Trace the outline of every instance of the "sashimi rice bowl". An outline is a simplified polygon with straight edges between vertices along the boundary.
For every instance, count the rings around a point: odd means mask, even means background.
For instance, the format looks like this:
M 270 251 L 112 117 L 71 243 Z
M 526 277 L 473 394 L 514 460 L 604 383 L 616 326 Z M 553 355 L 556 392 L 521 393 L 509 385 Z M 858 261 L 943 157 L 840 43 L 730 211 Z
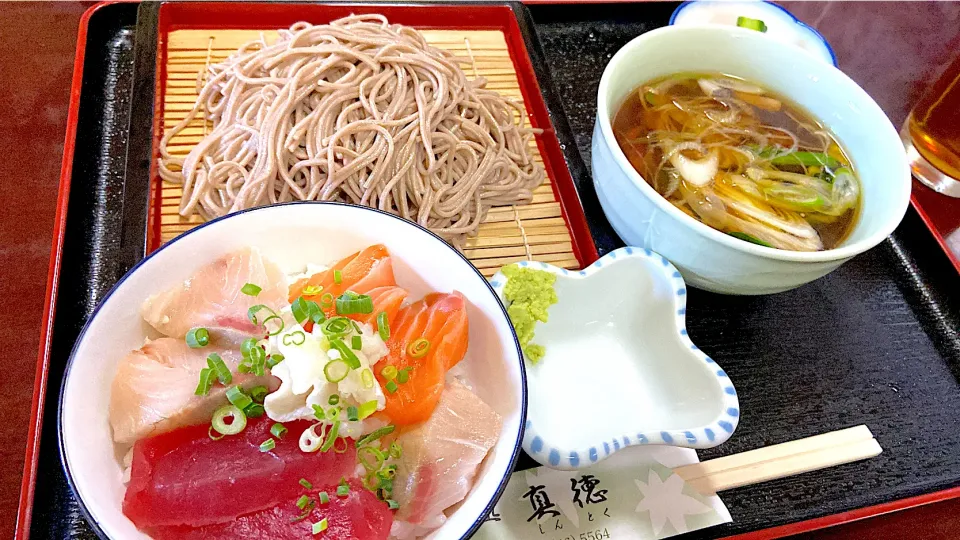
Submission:
M 491 510 L 517 459 L 526 407 L 524 375 L 519 348 L 505 312 L 484 278 L 451 245 L 416 225 L 372 209 L 329 203 L 299 203 L 253 209 L 213 221 L 163 246 L 131 270 L 104 299 L 81 334 L 68 365 L 60 402 L 60 443 L 67 476 L 94 528 L 104 537 L 128 539 L 327 538 L 346 539 L 465 538 L 477 529 Z

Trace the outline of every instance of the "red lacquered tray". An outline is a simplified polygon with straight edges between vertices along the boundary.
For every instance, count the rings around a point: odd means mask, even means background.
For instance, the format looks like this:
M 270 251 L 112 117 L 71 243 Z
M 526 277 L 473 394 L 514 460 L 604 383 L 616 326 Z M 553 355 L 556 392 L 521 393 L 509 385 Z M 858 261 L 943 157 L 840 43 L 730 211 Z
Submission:
M 274 30 L 287 27 L 299 21 L 323 23 L 353 14 L 377 13 L 386 16 L 389 21 L 426 31 L 453 30 L 481 37 L 488 31 L 502 32 L 505 46 L 492 45 L 477 55 L 508 54 L 518 84 L 506 83 L 510 90 L 518 89 L 527 108 L 530 125 L 544 130 L 535 140 L 553 191 L 552 200 L 539 203 L 553 208 L 551 215 L 562 217 L 568 231 L 560 231 L 559 237 L 569 232 L 569 248 L 565 241 L 553 243 L 541 239 L 533 252 L 534 258 L 570 268 L 580 268 L 598 259 L 597 251 L 589 231 L 573 180 L 568 169 L 537 78 L 514 8 L 509 5 L 466 5 L 312 4 L 194 2 L 172 2 L 160 5 L 157 26 L 157 69 L 151 185 L 151 221 L 147 248 L 152 251 L 163 242 L 198 223 L 175 215 L 175 203 L 180 200 L 176 188 L 161 181 L 156 172 L 158 149 L 164 126 L 172 123 L 171 118 L 179 119 L 181 102 L 176 110 L 166 111 L 168 79 L 178 84 L 192 67 L 179 67 L 184 55 L 209 54 L 207 46 L 183 49 L 183 40 L 176 44 L 170 33 L 185 30 L 204 30 L 216 37 L 216 47 L 235 47 L 229 32 L 240 30 Z M 488 276 L 520 249 L 515 241 L 486 238 L 481 230 L 480 238 L 485 246 L 504 244 L 503 248 L 467 249 L 467 256 Z M 525 221 L 517 214 L 518 228 L 528 255 L 530 249 L 524 227 L 533 231 L 538 221 Z M 494 59 L 495 68 L 489 68 L 492 72 L 503 73 L 503 64 Z M 182 88 L 177 88 L 178 93 L 170 97 L 183 101 Z M 533 206 L 517 208 L 538 211 L 536 198 Z
M 960 274 L 960 199 L 946 196 L 936 192 L 914 179 L 911 203 L 944 251 L 956 269 Z

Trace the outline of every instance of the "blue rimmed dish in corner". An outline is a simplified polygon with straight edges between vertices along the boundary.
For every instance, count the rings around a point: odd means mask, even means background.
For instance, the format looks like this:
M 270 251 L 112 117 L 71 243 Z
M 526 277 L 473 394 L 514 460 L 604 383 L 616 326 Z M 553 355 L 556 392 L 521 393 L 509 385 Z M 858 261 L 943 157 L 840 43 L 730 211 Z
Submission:
M 740 414 L 736 391 L 726 372 L 692 342 L 685 327 L 687 285 L 676 268 L 659 254 L 639 248 L 627 247 L 609 253 L 582 271 L 570 271 L 540 262 L 523 262 L 519 265 L 556 274 L 555 288 L 558 301 L 548 309 L 549 322 L 536 324 L 533 342 L 546 348 L 544 356 L 534 364 L 527 360 L 528 412 L 523 448 L 541 464 L 560 469 L 587 467 L 628 446 L 649 444 L 699 448 L 713 447 L 726 441 L 736 428 Z M 490 282 L 504 303 L 504 288 L 508 279 L 501 271 Z
M 772 2 L 766 1 L 730 1 L 699 0 L 684 2 L 674 10 L 669 22 L 670 25 L 691 25 L 714 24 L 736 26 L 739 16 L 762 21 L 766 27 L 765 34 L 776 40 L 794 45 L 819 58 L 830 65 L 837 66 L 837 58 L 832 48 L 822 34 L 815 29 L 801 21 L 786 9 Z

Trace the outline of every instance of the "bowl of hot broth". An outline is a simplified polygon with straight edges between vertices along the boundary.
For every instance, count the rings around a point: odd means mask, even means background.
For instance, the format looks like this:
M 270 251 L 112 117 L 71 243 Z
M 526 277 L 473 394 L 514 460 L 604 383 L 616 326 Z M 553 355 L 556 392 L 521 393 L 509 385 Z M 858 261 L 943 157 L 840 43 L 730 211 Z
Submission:
M 676 265 L 689 284 L 711 291 L 735 294 L 765 294 L 789 290 L 818 278 L 885 239 L 902 219 L 909 201 L 911 175 L 896 130 L 876 103 L 844 73 L 802 50 L 751 30 L 718 26 L 670 27 L 654 30 L 631 41 L 612 58 L 601 79 L 592 149 L 594 183 L 607 218 L 626 243 L 658 251 Z

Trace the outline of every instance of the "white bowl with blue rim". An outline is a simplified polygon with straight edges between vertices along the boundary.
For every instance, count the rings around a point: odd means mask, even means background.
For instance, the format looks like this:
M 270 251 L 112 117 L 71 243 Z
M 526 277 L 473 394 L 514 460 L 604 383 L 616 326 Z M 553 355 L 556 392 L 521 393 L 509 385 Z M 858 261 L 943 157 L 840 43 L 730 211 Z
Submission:
M 545 356 L 534 365 L 527 361 L 528 413 L 522 448 L 541 464 L 560 469 L 575 469 L 590 466 L 617 451 L 633 445 L 666 445 L 693 448 L 709 448 L 725 442 L 736 428 L 740 414 L 736 390 L 726 372 L 692 342 L 685 327 L 687 288 L 678 270 L 661 255 L 641 248 L 628 247 L 615 250 L 581 271 L 571 271 L 541 262 L 523 262 L 519 265 L 557 274 L 555 286 L 558 301 L 548 309 L 548 322 L 536 324 L 533 342 L 545 347 Z M 501 272 L 492 277 L 491 284 L 504 303 L 503 291 L 508 278 Z
M 744 17 L 758 21 L 762 21 L 766 28 L 764 34 L 775 40 L 795 46 L 815 56 L 828 64 L 837 65 L 836 55 L 826 39 L 818 31 L 804 23 L 783 7 L 768 1 L 731 1 L 698 0 L 684 2 L 677 7 L 670 18 L 669 25 L 690 25 L 713 24 L 736 26 L 739 18 Z
M 519 454 L 526 409 L 525 373 L 519 345 L 503 306 L 483 275 L 459 252 L 432 233 L 414 223 L 375 209 L 330 202 L 298 202 L 256 208 L 213 220 L 174 239 L 138 263 L 108 293 L 84 326 L 67 364 L 58 410 L 58 426 L 61 455 L 69 484 L 81 503 L 82 510 L 99 537 L 129 540 L 150 540 L 121 513 L 125 489 L 120 459 L 127 450 L 114 445 L 107 414 L 112 381 L 118 362 L 130 351 L 142 347 L 145 338 L 157 336 L 138 315 L 143 299 L 184 281 L 203 266 L 228 253 L 253 246 L 287 272 L 300 272 L 308 263 L 327 264 L 374 243 L 382 243 L 390 250 L 397 282 L 409 291 L 412 300 L 432 291 L 460 291 L 468 301 L 469 348 L 459 367 L 476 394 L 501 415 L 503 422 L 500 437 L 480 467 L 471 491 L 431 538 L 451 540 L 469 537 L 489 514 L 506 485 Z

